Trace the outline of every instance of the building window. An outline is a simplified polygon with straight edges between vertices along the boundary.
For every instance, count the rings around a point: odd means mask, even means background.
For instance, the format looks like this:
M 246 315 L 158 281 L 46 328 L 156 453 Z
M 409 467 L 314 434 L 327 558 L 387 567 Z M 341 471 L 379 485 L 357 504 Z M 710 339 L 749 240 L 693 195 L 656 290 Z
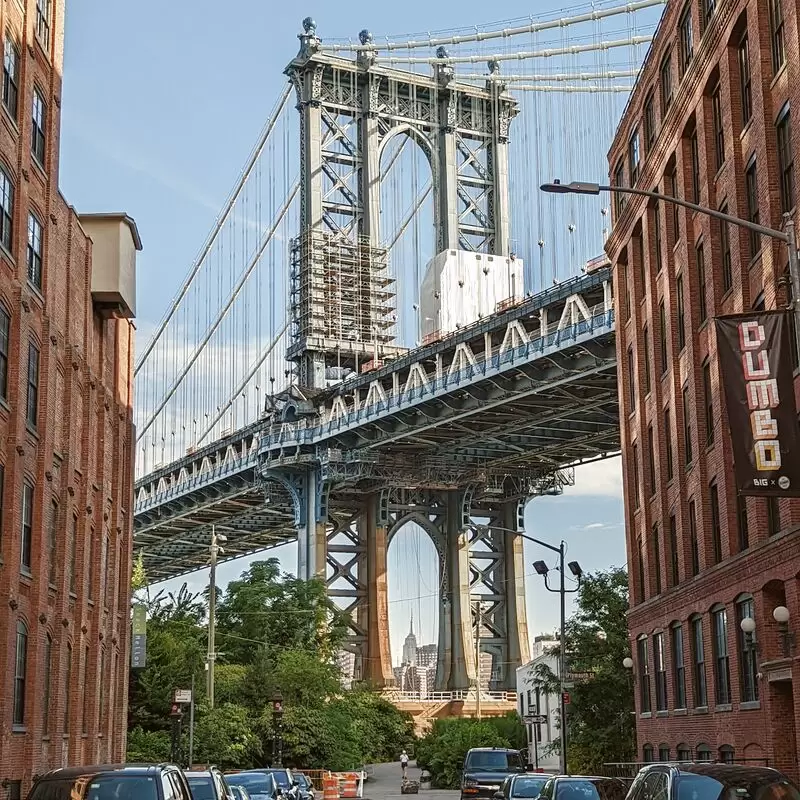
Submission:
M 86 596 L 89 601 L 93 600 L 94 588 L 93 578 L 94 576 L 94 551 L 94 530 L 90 529 L 86 539 L 86 546 L 84 558 L 86 564 L 85 568 L 87 571 Z
M 59 505 L 54 500 L 51 504 L 48 537 L 48 581 L 50 585 L 55 585 L 57 578 L 57 558 L 58 519 Z
M 716 609 L 712 613 L 712 628 L 714 636 L 714 665 L 716 689 L 716 705 L 726 705 L 731 703 L 729 661 L 727 635 L 727 613 L 725 607 Z
M 106 651 L 105 647 L 101 647 L 100 656 L 99 687 L 99 717 L 101 725 L 103 724 L 105 715 L 105 679 L 106 657 Z
M 27 663 L 28 629 L 24 622 L 18 621 L 16 628 L 16 642 L 13 696 L 13 711 L 12 722 L 14 726 L 24 726 L 25 720 L 26 682 Z
M 62 733 L 69 733 L 69 725 L 71 709 L 71 682 L 73 654 L 71 643 L 67 643 L 66 652 L 66 660 L 64 682 L 64 712 L 62 720 Z
M 691 4 L 687 4 L 680 18 L 679 23 L 680 57 L 680 64 L 681 76 L 685 73 L 693 57 L 692 9 Z
M 659 305 L 660 348 L 661 366 L 661 374 L 664 375 L 668 369 L 668 344 L 666 318 L 665 303 L 663 298 Z
M 654 562 L 655 584 L 656 595 L 661 594 L 662 588 L 661 565 L 661 549 L 659 535 L 658 523 L 655 523 L 652 528 Z
M 32 116 L 32 124 L 31 143 L 32 153 L 36 160 L 41 166 L 45 166 L 45 159 L 46 139 L 45 135 L 46 117 L 46 106 L 43 97 L 35 87 L 33 93 Z
M 48 633 L 46 636 L 43 662 L 42 666 L 43 672 L 43 704 L 42 708 L 43 728 L 43 732 L 45 735 L 49 734 L 50 728 L 50 716 L 53 710 L 50 708 L 51 692 L 52 647 L 52 638 Z
M 77 517 L 73 516 L 69 536 L 68 586 L 70 593 L 75 593 L 76 587 L 76 570 L 77 548 L 77 530 L 78 522 Z
M 650 487 L 650 497 L 655 496 L 657 487 L 655 459 L 655 447 L 653 426 L 652 424 L 648 426 L 648 451 Z
M 794 207 L 795 188 L 790 109 L 787 103 L 776 123 L 777 135 L 779 169 L 781 184 L 781 198 L 782 212 L 789 213 Z
M 679 558 L 678 547 L 677 524 L 676 516 L 672 514 L 669 519 L 670 558 L 671 568 L 671 586 L 677 586 L 679 582 Z
M 745 633 L 741 628 L 741 623 L 746 617 L 755 620 L 754 602 L 751 596 L 740 600 L 736 605 L 738 639 L 739 637 L 739 657 L 741 672 L 741 702 L 753 702 L 759 699 L 759 694 L 757 677 L 758 669 L 758 660 L 755 633 Z
M 782 0 L 770 0 L 769 4 L 770 16 L 770 28 L 772 51 L 772 59 L 773 73 L 777 74 L 784 65 L 786 56 L 785 51 L 784 28 L 784 17 L 782 7 Z
M 697 761 L 702 762 L 708 762 L 712 761 L 712 752 L 709 746 L 705 744 L 702 744 L 697 746 Z
M 677 168 L 674 164 L 667 176 L 669 187 L 669 193 L 671 197 L 679 199 L 678 185 Z M 680 207 L 675 203 L 672 204 L 673 230 L 674 242 L 680 238 L 679 215 Z
M 635 366 L 632 347 L 629 347 L 627 352 L 628 364 L 629 396 L 629 404 L 630 406 L 629 413 L 633 413 L 636 408 L 636 394 L 635 371 Z
M 709 24 L 715 12 L 716 4 L 716 0 L 701 0 L 700 6 L 702 30 L 705 31 Z
M 667 745 L 660 745 L 658 750 L 659 756 L 659 761 L 664 762 L 668 762 L 670 759 L 670 747 Z
M 692 436 L 690 415 L 691 411 L 689 401 L 689 389 L 688 384 L 683 387 L 682 393 L 684 424 L 684 432 L 685 462 L 687 466 L 693 462 L 692 444 Z
M 703 629 L 701 617 L 696 617 L 691 621 L 692 629 L 692 653 L 694 669 L 694 703 L 696 708 L 702 708 L 708 706 L 706 675 Z
M 732 286 L 732 270 L 731 251 L 729 229 L 729 224 L 720 220 L 719 223 L 719 235 L 722 263 L 722 274 L 723 292 L 727 292 Z M 720 208 L 720 212 L 727 215 L 728 213 L 727 203 Z
M 715 160 L 716 170 L 719 171 L 725 163 L 725 140 L 722 115 L 721 106 L 721 88 L 718 83 L 712 94 L 711 100 L 715 150 Z
M 12 246 L 12 234 L 15 194 L 14 186 L 11 180 L 5 171 L 0 166 L 0 244 L 10 251 Z
M 664 655 L 663 633 L 657 633 L 653 635 L 653 647 L 655 678 L 656 700 L 656 711 L 667 711 L 667 688 L 666 667 Z
M 672 102 L 673 96 L 671 54 L 668 53 L 662 61 L 660 71 L 661 100 L 662 121 L 665 116 Z
M 707 446 L 711 446 L 714 442 L 714 430 L 715 426 L 712 387 L 710 371 L 710 361 L 706 361 L 702 366 L 705 409 L 706 442 Z
M 676 280 L 677 310 L 678 338 L 679 352 L 685 348 L 686 344 L 686 338 L 685 327 L 686 323 L 685 316 L 685 304 L 684 293 L 683 276 L 679 275 Z
M 746 498 L 741 495 L 737 495 L 737 513 L 739 544 L 739 550 L 743 551 L 749 548 L 749 531 Z
M 82 694 L 82 725 L 81 732 L 86 736 L 89 732 L 89 700 L 90 692 L 85 690 Z M 88 690 L 89 682 L 90 647 L 86 646 L 84 652 L 83 686 Z
M 638 659 L 641 713 L 651 713 L 650 675 L 649 670 L 648 656 L 647 637 L 641 637 L 638 641 L 637 645 L 638 649 Z
M 697 532 L 696 511 L 695 500 L 689 502 L 688 510 L 689 516 L 690 537 L 691 559 L 692 575 L 697 576 L 700 570 L 699 553 L 699 544 Z
M 677 748 L 677 760 L 680 762 L 688 762 L 692 761 L 692 755 L 690 747 L 684 743 L 680 743 Z
M 777 497 L 766 497 L 767 511 L 768 535 L 773 536 L 777 535 L 781 529 L 781 523 L 779 501 Z
M 46 50 L 49 49 L 50 35 L 51 0 L 37 0 L 36 5 L 36 11 L 35 28 L 36 34 L 44 46 Z
M 616 187 L 625 187 L 624 172 L 624 165 L 622 160 L 620 159 L 614 172 L 614 176 L 613 185 Z M 618 193 L 614 193 L 614 201 L 615 217 L 618 219 L 623 212 L 625 205 L 625 194 L 617 192 Z
M 637 127 L 633 132 L 629 140 L 628 147 L 628 156 L 630 183 L 631 186 L 635 186 L 639 176 L 640 160 L 640 148 L 639 131 Z
M 644 111 L 644 124 L 645 146 L 645 153 L 649 152 L 655 140 L 656 132 L 656 125 L 654 105 L 655 103 L 652 89 L 645 100 Z
M 637 550 L 638 572 L 639 596 L 639 602 L 643 602 L 646 598 L 645 583 L 645 572 L 644 547 L 641 535 L 638 535 L 636 544 Z
M 29 212 L 28 227 L 28 236 L 27 259 L 28 279 L 36 288 L 41 289 L 42 283 L 42 260 L 43 238 L 43 231 L 41 223 L 35 214 Z
M 716 480 L 713 480 L 710 485 L 711 525 L 713 556 L 715 565 L 722 561 L 722 541 L 718 489 Z
M 758 188 L 757 167 L 755 158 L 752 158 L 747 168 L 745 177 L 748 220 L 756 224 L 760 224 L 760 220 L 758 194 Z M 760 235 L 754 231 L 749 231 L 750 255 L 751 260 L 756 256 L 760 249 Z
M 651 380 L 650 373 L 651 369 L 650 348 L 650 341 L 649 328 L 647 324 L 645 324 L 643 330 L 644 354 L 645 380 L 645 390 L 646 394 L 649 394 L 651 390 Z
M 7 36 L 4 45 L 3 99 L 3 102 L 10 116 L 16 121 L 17 117 L 18 109 L 19 65 L 19 53 L 13 41 Z
M 4 481 L 5 469 L 4 464 L 0 463 L 0 545 L 2 542 L 3 508 L 4 486 Z
M 22 498 L 21 521 L 21 567 L 23 572 L 31 573 L 32 542 L 33 514 L 34 491 L 33 486 L 26 482 L 23 485 Z
M 675 708 L 681 709 L 686 708 L 685 673 L 684 654 L 683 631 L 682 625 L 678 624 L 673 626 L 672 631 L 672 643 L 674 676 Z
M 695 251 L 698 279 L 698 303 L 700 319 L 701 324 L 706 321 L 708 315 L 707 310 L 707 297 L 704 248 L 702 241 L 697 244 Z
M 33 342 L 30 342 L 28 353 L 27 401 L 26 420 L 29 425 L 35 428 L 37 426 L 38 406 L 39 378 L 39 359 L 40 355 L 39 350 Z
M 634 495 L 634 509 L 638 509 L 640 505 L 640 495 L 639 472 L 638 443 L 634 442 L 632 446 L 633 477 Z
M 740 41 L 738 49 L 738 57 L 742 114 L 742 126 L 746 127 L 752 116 L 752 83 L 750 67 L 749 50 L 749 42 L 747 33 L 745 33 Z
M 647 744 L 643 748 L 643 761 L 646 763 L 650 763 L 654 762 L 654 750 L 653 745 Z
M 733 747 L 729 745 L 722 745 L 719 749 L 719 760 L 724 764 L 733 764 L 734 762 L 735 752 Z
M 0 305 L 0 397 L 4 400 L 8 400 L 8 366 L 10 339 L 10 316 L 4 308 Z
M 674 470 L 672 446 L 671 415 L 669 407 L 664 409 L 664 425 L 666 456 L 666 473 L 667 481 L 673 480 Z
M 662 266 L 662 237 L 660 213 L 660 207 L 656 204 L 653 208 L 652 212 L 653 218 L 654 248 L 655 261 L 657 273 L 661 272 Z
M 700 201 L 701 185 L 699 153 L 698 134 L 695 126 L 689 138 L 691 166 L 692 190 L 692 201 L 697 205 Z

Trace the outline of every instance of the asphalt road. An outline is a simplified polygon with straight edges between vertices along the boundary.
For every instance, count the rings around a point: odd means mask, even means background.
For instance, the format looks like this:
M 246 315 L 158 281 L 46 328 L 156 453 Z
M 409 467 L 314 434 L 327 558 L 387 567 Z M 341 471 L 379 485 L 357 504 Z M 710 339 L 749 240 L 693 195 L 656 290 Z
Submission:
M 420 790 L 419 795 L 402 795 L 400 790 L 402 778 L 402 771 L 399 761 L 392 763 L 374 765 L 374 777 L 364 785 L 364 799 L 369 800 L 413 800 L 417 798 L 421 800 L 458 800 L 460 793 L 454 790 Z M 420 771 L 416 766 L 416 762 L 409 762 L 408 774 L 409 780 L 419 780 Z

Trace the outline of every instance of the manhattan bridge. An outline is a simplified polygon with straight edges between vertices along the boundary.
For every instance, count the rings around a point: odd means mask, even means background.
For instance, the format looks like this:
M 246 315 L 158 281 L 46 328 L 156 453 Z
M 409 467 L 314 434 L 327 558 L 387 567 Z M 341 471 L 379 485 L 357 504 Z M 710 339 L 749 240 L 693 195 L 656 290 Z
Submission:
M 225 558 L 234 558 L 297 541 L 299 577 L 322 576 L 334 601 L 349 614 L 347 650 L 355 656 L 355 675 L 379 687 L 392 684 L 388 623 L 387 552 L 390 541 L 407 522 L 427 532 L 439 557 L 438 691 L 463 691 L 476 679 L 476 650 L 492 655 L 492 690 L 514 690 L 515 670 L 529 655 L 522 540 L 525 503 L 574 483 L 574 466 L 616 454 L 620 447 L 611 272 L 601 254 L 611 217 L 601 203 L 539 194 L 537 186 L 556 177 L 601 177 L 607 173 L 606 152 L 663 8 L 663 0 L 608 1 L 553 15 L 408 37 L 379 37 L 364 29 L 355 40 L 327 40 L 311 18 L 303 20 L 298 51 L 287 41 L 286 86 L 196 260 L 135 365 L 137 432 L 134 543 L 151 583 L 205 568 L 213 528 L 226 535 Z

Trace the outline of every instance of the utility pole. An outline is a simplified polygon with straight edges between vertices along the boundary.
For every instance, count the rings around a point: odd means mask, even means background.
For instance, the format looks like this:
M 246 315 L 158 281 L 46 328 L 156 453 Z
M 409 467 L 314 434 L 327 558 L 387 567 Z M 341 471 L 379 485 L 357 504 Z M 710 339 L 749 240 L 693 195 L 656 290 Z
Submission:
M 480 653 L 480 624 L 481 608 L 480 601 L 476 601 L 476 608 L 475 645 L 475 655 L 476 695 L 476 718 L 480 721 L 482 718 L 481 693 L 481 676 Z
M 225 552 L 218 544 L 219 541 L 223 542 L 227 541 L 227 537 L 221 534 L 217 536 L 214 524 L 212 524 L 211 533 L 209 587 L 209 615 L 208 638 L 207 667 L 207 692 L 209 708 L 214 708 L 214 668 L 216 655 L 215 640 L 216 592 L 216 567 L 218 554 Z
M 566 659 L 566 643 L 565 626 L 566 622 L 565 601 L 566 596 L 565 581 L 565 543 L 562 539 L 559 549 L 560 595 L 560 648 L 559 671 L 560 695 L 560 726 L 562 774 L 568 774 L 567 747 L 567 717 L 565 699 Z

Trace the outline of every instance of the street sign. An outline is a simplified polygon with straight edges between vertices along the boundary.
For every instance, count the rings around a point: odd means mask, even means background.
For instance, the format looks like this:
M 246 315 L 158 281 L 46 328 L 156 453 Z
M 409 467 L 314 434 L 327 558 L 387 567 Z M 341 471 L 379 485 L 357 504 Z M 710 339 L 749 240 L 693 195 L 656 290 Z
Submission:
M 581 672 L 565 672 L 565 681 L 574 683 L 592 680 L 596 677 L 596 673 L 593 671 L 585 671 Z
M 547 724 L 547 715 L 541 714 L 530 715 L 526 715 L 522 718 L 525 724 Z
M 191 704 L 192 700 L 192 693 L 191 689 L 176 689 L 174 692 L 174 703 L 179 704 Z
M 140 669 L 146 667 L 146 605 L 138 603 L 133 606 L 132 632 L 131 651 L 131 663 L 130 665 L 132 669 Z
M 564 705 L 569 705 L 570 703 L 570 696 L 569 692 L 564 691 L 562 695 L 562 700 Z

